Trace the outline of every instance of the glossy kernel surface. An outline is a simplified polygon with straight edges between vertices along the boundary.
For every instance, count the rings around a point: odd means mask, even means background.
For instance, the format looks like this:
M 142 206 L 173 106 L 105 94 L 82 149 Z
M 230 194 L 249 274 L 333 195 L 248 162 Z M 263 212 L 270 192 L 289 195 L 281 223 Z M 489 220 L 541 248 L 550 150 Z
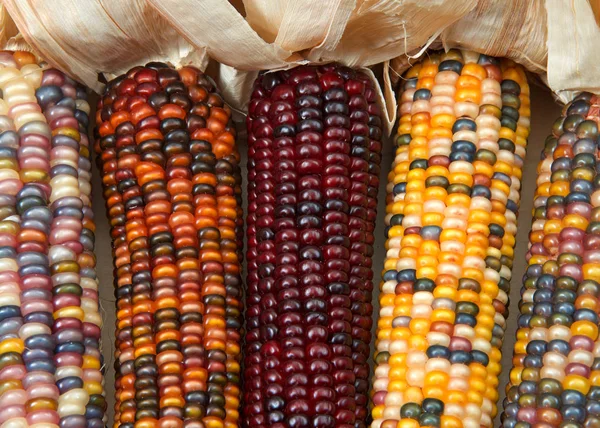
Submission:
M 109 83 L 99 102 L 96 119 L 96 150 L 113 242 L 115 289 L 117 312 L 115 365 L 116 369 L 115 428 L 237 427 L 239 418 L 242 317 L 241 251 L 242 247 L 241 178 L 231 111 L 215 88 L 214 82 L 194 67 L 173 68 L 161 63 L 150 63 L 143 67 L 136 67 Z
M 0 425 L 4 427 L 43 427 L 47 428 L 86 427 L 102 428 L 106 422 L 102 355 L 100 349 L 101 316 L 99 311 L 98 282 L 95 269 L 94 240 L 95 228 L 91 203 L 91 170 L 90 145 L 87 135 L 90 110 L 85 89 L 64 74 L 38 61 L 32 53 L 2 51 L 0 55 L 0 388 Z
M 598 137 L 599 101 L 597 96 L 584 92 L 563 108 L 562 115 L 554 123 L 551 133 L 546 139 L 537 170 L 536 192 L 533 203 L 533 219 L 527 256 L 527 269 L 522 282 L 517 334 L 502 420 L 502 428 L 545 426 L 550 427 L 600 427 L 600 340 L 598 336 L 600 285 L 600 239 L 599 234 L 600 193 Z
M 502 343 L 506 321 L 523 165 L 530 126 L 529 88 L 523 68 L 512 62 L 464 51 L 451 50 L 447 52 L 432 52 L 404 74 L 401 86 L 395 158 L 388 179 L 386 221 L 386 255 L 380 288 L 380 307 L 377 329 L 372 399 L 372 428 L 398 427 L 473 428 L 491 427 L 495 416 Z
M 248 233 L 247 322 L 245 353 L 243 427 L 365 427 L 368 416 L 368 363 L 372 321 L 372 258 L 381 155 L 382 123 L 373 82 L 363 73 L 335 65 L 299 67 L 293 70 L 262 74 L 255 83 L 247 117 L 248 140 Z

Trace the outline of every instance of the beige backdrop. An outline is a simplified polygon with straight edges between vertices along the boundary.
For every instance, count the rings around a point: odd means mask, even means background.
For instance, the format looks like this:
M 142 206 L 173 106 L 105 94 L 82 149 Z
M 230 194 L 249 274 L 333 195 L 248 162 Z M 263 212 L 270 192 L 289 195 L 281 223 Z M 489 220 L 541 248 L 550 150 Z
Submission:
M 548 90 L 532 85 L 532 130 L 529 143 L 523 180 L 522 200 L 519 217 L 517 243 L 511 288 L 510 314 L 503 349 L 503 370 L 500 382 L 501 389 L 499 402 L 500 410 L 511 364 L 512 352 L 516 329 L 521 282 L 526 267 L 525 256 L 527 250 L 528 234 L 531 224 L 531 212 L 535 186 L 536 168 L 545 139 L 551 129 L 553 123 L 560 113 L 561 107 L 555 103 Z M 101 186 L 97 169 L 94 168 L 93 190 L 94 194 L 93 204 L 97 225 L 96 242 L 97 268 L 101 284 L 100 294 L 104 317 L 104 326 L 102 333 L 106 372 L 106 392 L 109 405 L 109 423 L 112 424 L 114 399 L 114 355 L 115 298 L 113 292 L 111 247 L 108 223 L 106 218 Z M 378 284 L 385 254 L 384 246 L 385 182 L 393 158 L 394 148 L 390 139 L 384 146 L 384 151 L 379 198 L 379 207 L 376 234 L 377 239 L 374 259 L 375 275 L 374 284 Z M 243 137 L 243 124 L 240 124 L 240 149 L 242 153 L 242 166 L 245 181 L 246 171 L 246 149 Z M 374 298 L 376 314 L 378 309 L 377 289 Z M 499 416 L 494 424 L 499 427 Z M 244 198 L 246 184 L 244 180 Z

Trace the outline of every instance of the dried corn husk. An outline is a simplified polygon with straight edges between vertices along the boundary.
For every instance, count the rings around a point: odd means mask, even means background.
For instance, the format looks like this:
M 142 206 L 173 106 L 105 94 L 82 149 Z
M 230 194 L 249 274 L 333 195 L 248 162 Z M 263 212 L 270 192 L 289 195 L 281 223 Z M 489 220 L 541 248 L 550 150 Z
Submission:
M 599 48 L 593 42 L 599 30 L 593 10 L 600 11 L 599 0 L 236 0 L 231 2 L 223 0 L 3 0 L 25 40 L 46 60 L 97 91 L 102 89 L 102 81 L 124 72 L 133 66 L 155 60 L 169 62 L 176 66 L 192 63 L 205 67 L 210 57 L 220 63 L 216 74 L 229 102 L 241 109 L 247 101 L 252 81 L 258 71 L 286 68 L 305 63 L 339 62 L 354 67 L 367 67 L 384 61 L 390 74 L 385 82 L 394 81 L 413 59 L 423 54 L 427 47 L 465 48 L 495 56 L 504 56 L 512 59 L 545 78 L 551 88 L 566 101 L 577 90 L 597 90 L 600 77 L 592 65 Z M 392 87 L 381 90 L 387 102 L 388 123 L 393 123 L 395 111 Z
M 545 73 L 547 56 L 546 41 L 547 37 L 546 24 L 547 18 L 543 0 L 515 1 L 480 0 L 475 8 L 466 15 L 443 32 L 440 38 L 445 48 L 453 47 L 481 52 L 491 56 L 509 58 L 524 66 L 530 71 L 537 73 Z
M 55 67 L 64 71 L 96 91 L 100 91 L 104 85 L 97 79 L 101 73 L 107 80 L 126 71 L 133 66 L 150 61 L 159 60 L 177 63 L 193 54 L 202 64 L 206 63 L 205 52 L 196 50 L 187 42 L 144 0 L 113 1 L 75 0 L 70 1 L 60 0 L 47 1 L 41 0 L 5 0 L 4 4 L 25 39 L 35 51 Z
M 546 0 L 546 5 L 548 16 L 548 61 L 547 84 L 564 103 L 569 102 L 579 92 L 586 90 L 600 95 L 600 69 L 597 64 L 600 56 L 600 47 L 597 42 L 600 37 L 600 30 L 597 19 L 600 8 L 600 2 L 592 0 L 591 4 L 584 0 L 557 1 Z
M 353 67 L 364 67 L 379 63 L 419 47 L 476 6 L 478 0 L 407 0 L 400 2 L 393 0 L 244 0 L 245 18 L 233 4 L 225 0 L 52 0 L 3 0 L 6 6 L 26 40 L 36 51 L 53 65 L 97 91 L 103 89 L 99 74 L 108 79 L 126 71 L 131 67 L 148 61 L 161 60 L 177 65 L 192 63 L 206 65 L 208 56 L 234 69 L 219 69 L 219 80 L 229 101 L 235 106 L 242 107 L 248 98 L 250 85 L 258 70 L 286 68 L 309 62 L 316 63 L 337 61 Z M 389 124 L 394 121 L 395 101 L 392 97 L 389 101 L 394 107 L 386 108 Z M 388 88 L 381 92 L 389 95 L 393 92 Z
M 5 50 L 10 50 L 14 51 L 21 50 L 31 51 L 30 46 L 25 41 L 22 35 L 19 31 L 15 23 L 8 13 L 4 5 L 0 3 L 0 49 Z
M 542 79 L 562 102 L 569 102 L 578 92 L 585 91 L 600 93 L 600 70 L 596 65 L 600 50 L 596 41 L 600 35 L 600 0 L 532 0 L 528 1 L 512 0 L 479 0 L 477 6 L 459 20 L 443 31 L 439 40 L 432 45 L 449 49 L 454 47 L 473 50 L 493 56 L 510 58 L 526 67 L 529 71 L 539 74 Z M 396 82 L 403 71 L 409 67 L 411 56 L 402 55 L 391 60 L 392 82 Z

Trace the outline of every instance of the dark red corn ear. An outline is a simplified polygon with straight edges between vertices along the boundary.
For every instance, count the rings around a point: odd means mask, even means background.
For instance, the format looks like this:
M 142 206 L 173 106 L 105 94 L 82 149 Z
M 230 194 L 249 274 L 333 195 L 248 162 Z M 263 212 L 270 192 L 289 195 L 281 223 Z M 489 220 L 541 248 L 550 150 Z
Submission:
M 368 362 L 372 320 L 372 258 L 381 154 L 382 125 L 371 79 L 361 73 L 335 64 L 321 67 L 300 67 L 284 72 L 266 73 L 256 80 L 247 118 L 248 140 L 248 251 L 247 331 L 245 353 L 243 425 L 247 427 L 365 427 L 368 413 Z

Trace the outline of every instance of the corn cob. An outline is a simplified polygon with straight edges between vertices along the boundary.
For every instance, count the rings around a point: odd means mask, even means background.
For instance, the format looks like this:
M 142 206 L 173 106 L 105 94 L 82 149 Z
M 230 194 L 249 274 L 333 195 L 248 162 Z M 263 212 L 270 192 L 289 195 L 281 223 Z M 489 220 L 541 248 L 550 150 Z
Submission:
M 343 67 L 329 65 L 318 67 L 300 67 L 293 70 L 264 74 L 255 83 L 247 121 L 249 150 L 248 211 L 248 282 L 243 425 L 249 427 L 364 427 L 367 416 L 368 366 L 372 305 L 371 260 L 379 178 L 382 126 L 372 84 L 366 75 Z
M 91 174 L 87 134 L 89 108 L 86 90 L 56 70 L 40 68 L 32 54 L 24 52 L 0 52 L 0 177 L 0 296 L 0 360 L 3 383 L 0 414 L 0 425 L 15 428 L 33 426 L 56 427 L 103 427 L 105 423 L 105 403 L 101 368 L 103 363 L 99 348 L 101 321 L 98 303 L 98 284 L 95 272 L 93 216 L 91 210 Z
M 192 66 L 176 70 L 160 63 L 150 63 L 143 67 L 136 67 L 109 84 L 98 106 L 96 151 L 99 168 L 102 173 L 114 251 L 117 306 L 117 326 L 115 427 L 238 427 L 241 320 L 240 244 L 241 240 L 241 178 L 230 109 L 224 103 L 211 80 Z
M 389 178 L 386 221 L 387 229 L 386 257 L 380 296 L 380 315 L 377 328 L 373 397 L 373 428 L 415 428 L 421 426 L 451 428 L 491 427 L 496 408 L 500 352 L 505 327 L 522 169 L 529 128 L 529 90 L 523 69 L 511 62 L 468 52 L 452 50 L 447 53 L 433 53 L 405 73 L 400 108 L 396 156 Z
M 529 236 L 528 267 L 523 280 L 517 336 L 502 420 L 502 427 L 600 427 L 600 341 L 598 337 L 600 282 L 599 260 L 596 252 L 600 245 L 598 222 L 600 206 L 600 181 L 597 176 L 599 155 L 597 146 L 600 103 L 596 95 L 582 93 L 563 109 L 563 114 L 554 124 L 551 135 L 547 138 L 538 169 L 537 187 L 534 204 L 532 229 Z

